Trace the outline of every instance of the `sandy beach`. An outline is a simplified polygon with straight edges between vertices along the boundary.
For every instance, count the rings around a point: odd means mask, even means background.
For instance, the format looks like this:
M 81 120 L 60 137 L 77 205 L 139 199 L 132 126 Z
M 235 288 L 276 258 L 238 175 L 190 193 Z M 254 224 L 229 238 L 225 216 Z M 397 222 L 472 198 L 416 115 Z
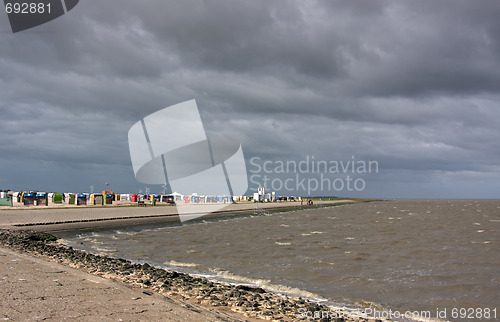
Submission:
M 39 231 L 72 229 L 75 225 L 90 228 L 94 225 L 140 222 L 147 219 L 175 220 L 175 207 L 107 207 L 103 208 L 83 208 L 4 210 L 0 211 L 0 245 L 0 281 L 2 287 L 1 320 L 61 320 L 77 318 L 81 320 L 130 321 L 155 320 L 176 321 L 208 321 L 273 320 L 290 321 L 299 320 L 298 311 L 331 310 L 326 307 L 300 299 L 285 298 L 279 295 L 248 287 L 221 284 L 179 273 L 166 271 L 145 265 L 134 264 L 124 260 L 89 254 L 58 243 L 55 236 L 44 233 L 25 230 L 34 228 Z M 272 204 L 239 204 L 231 205 L 230 211 L 244 213 L 259 210 L 298 208 L 301 203 L 276 203 Z M 350 318 L 346 321 L 368 321 L 361 318 Z M 221 213 L 212 216 L 225 215 Z
M 57 263 L 52 262 L 5 248 L 0 246 L 0 283 L 2 298 L 0 302 L 0 320 L 10 320 L 14 321 L 29 320 L 70 320 L 77 319 L 81 321 L 158 321 L 162 320 L 177 321 L 242 321 L 236 316 L 213 310 L 194 304 L 189 304 L 151 292 L 146 292 L 138 288 L 133 288 L 123 283 L 94 275 Z

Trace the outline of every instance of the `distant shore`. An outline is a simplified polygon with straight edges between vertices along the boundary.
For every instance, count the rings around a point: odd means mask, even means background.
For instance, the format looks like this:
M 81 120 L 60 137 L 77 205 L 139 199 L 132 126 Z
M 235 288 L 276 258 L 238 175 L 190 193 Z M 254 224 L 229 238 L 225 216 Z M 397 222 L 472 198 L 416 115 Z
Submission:
M 0 228 L 7 229 L 28 229 L 40 231 L 63 231 L 85 229 L 104 229 L 116 227 L 156 224 L 175 222 L 180 222 L 175 206 L 149 206 L 145 207 L 129 206 L 93 206 L 89 207 L 81 206 L 67 206 L 54 208 L 40 207 L 35 207 L 0 209 Z M 295 202 L 253 203 L 239 203 L 231 204 L 202 218 L 209 218 L 266 212 L 288 211 L 338 205 L 348 203 L 354 203 L 359 201 L 346 199 L 316 201 L 312 206 Z

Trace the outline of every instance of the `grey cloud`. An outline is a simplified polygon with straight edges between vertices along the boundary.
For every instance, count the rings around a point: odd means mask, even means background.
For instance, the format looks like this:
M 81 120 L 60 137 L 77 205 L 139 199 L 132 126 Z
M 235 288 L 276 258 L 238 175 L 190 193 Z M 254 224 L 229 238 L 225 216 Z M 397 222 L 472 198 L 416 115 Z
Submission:
M 0 113 L 2 117 L 0 166 L 9 167 L 20 161 L 47 170 L 61 186 L 70 184 L 63 176 L 54 174 L 53 165 L 72 168 L 76 180 L 84 181 L 85 172 L 108 174 L 125 188 L 136 189 L 127 148 L 126 135 L 129 127 L 139 119 L 164 107 L 195 98 L 209 134 L 233 137 L 241 140 L 246 157 L 258 156 L 272 160 L 282 159 L 299 160 L 309 154 L 325 159 L 348 159 L 352 156 L 379 160 L 385 172 L 372 179 L 379 192 L 388 196 L 398 194 L 394 187 L 401 187 L 396 175 L 415 182 L 413 195 L 426 184 L 436 184 L 429 191 L 441 190 L 446 182 L 458 182 L 471 177 L 491 188 L 487 174 L 494 179 L 500 159 L 497 141 L 499 137 L 500 29 L 498 1 L 424 1 L 412 2 L 378 1 L 349 2 L 343 1 L 152 1 L 147 4 L 135 1 L 82 2 L 68 14 L 38 28 L 17 34 L 1 33 L 0 53 Z M 14 174 L 1 171 L 0 186 L 4 177 L 15 183 Z M 18 175 L 18 181 L 29 182 L 28 176 Z M 401 190 L 412 196 L 412 187 Z M 486 187 L 479 194 L 491 196 Z

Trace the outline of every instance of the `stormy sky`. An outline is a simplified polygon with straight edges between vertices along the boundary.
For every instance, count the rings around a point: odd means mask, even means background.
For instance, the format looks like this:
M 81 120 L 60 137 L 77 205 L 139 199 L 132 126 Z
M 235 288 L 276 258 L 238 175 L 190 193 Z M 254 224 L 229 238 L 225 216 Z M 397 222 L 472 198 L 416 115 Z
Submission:
M 162 187 L 137 183 L 132 168 L 127 138 L 129 128 L 142 118 L 165 107 L 196 98 L 207 135 L 229 136 L 241 142 L 250 179 L 248 193 L 253 193 L 264 174 L 275 181 L 275 189 L 287 179 L 322 179 L 318 173 L 265 173 L 257 168 L 265 162 L 273 168 L 281 162 L 299 162 L 313 157 L 327 162 L 378 161 L 378 171 L 370 173 L 323 173 L 328 180 L 363 179 L 363 189 L 315 189 L 310 195 L 326 195 L 387 198 L 499 198 L 500 189 L 500 2 L 496 0 L 472 1 L 358 1 L 214 0 L 152 1 L 110 0 L 101 2 L 82 1 L 70 12 L 50 22 L 28 30 L 12 33 L 7 15 L 0 12 L 0 189 L 87 192 L 93 185 L 96 192 L 105 189 L 107 181 L 116 192 L 160 191 Z M 308 195 L 305 191 L 274 190 L 291 195 Z M 302 189 L 299 183 L 290 181 L 295 188 Z

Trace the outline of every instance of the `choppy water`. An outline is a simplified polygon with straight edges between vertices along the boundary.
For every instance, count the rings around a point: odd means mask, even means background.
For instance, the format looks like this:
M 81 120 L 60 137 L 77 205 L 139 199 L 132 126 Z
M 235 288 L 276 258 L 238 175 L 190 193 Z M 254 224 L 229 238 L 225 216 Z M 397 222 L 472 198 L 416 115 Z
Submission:
M 223 279 L 227 278 L 244 283 L 258 284 L 272 290 L 287 291 L 299 296 L 319 297 L 335 303 L 361 303 L 365 301 L 374 302 L 391 309 L 403 311 L 429 310 L 434 315 L 437 309 L 447 309 L 447 318 L 451 319 L 451 310 L 462 308 L 496 308 L 498 317 L 500 307 L 500 200 L 398 200 L 367 203 L 268 215 L 242 217 L 174 226 L 152 227 L 145 229 L 125 229 L 72 236 L 68 241 L 74 247 L 184 271 Z

